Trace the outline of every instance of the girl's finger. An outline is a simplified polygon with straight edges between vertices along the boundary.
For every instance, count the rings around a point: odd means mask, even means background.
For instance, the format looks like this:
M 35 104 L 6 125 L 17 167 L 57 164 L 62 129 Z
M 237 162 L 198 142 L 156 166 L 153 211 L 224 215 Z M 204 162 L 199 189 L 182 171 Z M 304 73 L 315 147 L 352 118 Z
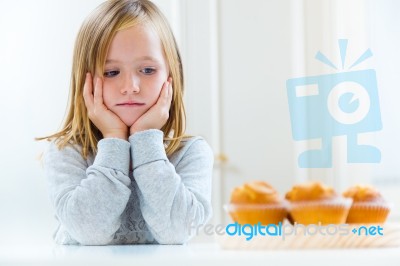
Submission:
M 92 108 L 93 104 L 93 94 L 92 81 L 91 74 L 88 72 L 86 75 L 85 80 L 83 92 L 84 101 L 86 106 L 88 109 Z
M 169 91 L 170 83 L 168 79 L 165 84 L 165 87 L 163 88 L 164 92 L 163 90 L 164 98 L 166 100 L 168 100 L 169 96 Z
M 169 110 L 171 106 L 173 93 L 172 85 L 170 82 L 169 89 L 169 93 L 167 105 L 168 106 L 168 110 Z
M 160 106 L 164 106 L 164 105 L 168 104 L 168 100 L 169 96 L 168 97 L 169 85 L 170 83 L 167 81 L 165 81 L 162 86 L 158 100 L 156 104 Z
M 95 84 L 94 99 L 94 104 L 97 105 L 102 105 L 103 103 L 103 98 L 102 94 L 103 90 L 102 82 L 101 78 L 97 77 L 96 80 Z
M 163 84 L 163 85 L 160 91 L 159 97 L 157 103 L 163 104 L 161 103 L 166 99 L 167 95 L 168 87 L 168 81 L 165 81 Z
M 170 102 L 172 100 L 173 94 L 172 79 L 172 77 L 170 77 L 169 80 L 169 96 Z
M 162 89 L 166 90 L 164 92 L 164 96 L 167 101 L 171 100 L 170 99 L 171 93 L 171 88 L 172 84 L 171 86 L 172 79 L 173 78 L 169 77 L 166 82 L 165 84 L 165 88 Z

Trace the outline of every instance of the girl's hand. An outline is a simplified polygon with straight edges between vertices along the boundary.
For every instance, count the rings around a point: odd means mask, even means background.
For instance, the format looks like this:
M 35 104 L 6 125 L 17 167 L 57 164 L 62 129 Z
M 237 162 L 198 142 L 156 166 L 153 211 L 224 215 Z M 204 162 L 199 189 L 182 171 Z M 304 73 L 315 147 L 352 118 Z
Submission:
M 131 135 L 139 131 L 150 129 L 161 129 L 162 127 L 167 121 L 169 117 L 169 112 L 172 99 L 172 93 L 173 95 L 172 87 L 171 82 L 172 84 L 172 79 L 170 76 L 167 81 L 164 83 L 157 101 L 153 106 L 140 117 L 136 121 L 130 128 L 130 135 Z
M 93 123 L 101 132 L 104 138 L 119 138 L 127 140 L 128 128 L 117 115 L 108 109 L 103 103 L 103 83 L 101 78 L 96 78 L 95 85 L 94 94 L 93 91 L 93 82 L 91 74 L 87 72 L 85 81 L 83 95 L 89 118 Z

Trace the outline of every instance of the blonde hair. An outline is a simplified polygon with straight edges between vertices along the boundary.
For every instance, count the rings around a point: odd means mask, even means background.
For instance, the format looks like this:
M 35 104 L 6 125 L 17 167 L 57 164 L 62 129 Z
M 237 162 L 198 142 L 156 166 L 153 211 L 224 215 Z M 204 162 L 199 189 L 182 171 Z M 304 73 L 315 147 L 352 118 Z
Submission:
M 103 3 L 94 10 L 83 23 L 77 36 L 73 57 L 68 112 L 63 127 L 60 131 L 47 137 L 37 138 L 37 140 L 56 140 L 57 145 L 60 149 L 69 144 L 77 144 L 82 146 L 82 155 L 85 159 L 91 153 L 97 153 L 97 142 L 102 138 L 102 134 L 89 119 L 83 97 L 83 88 L 87 71 L 102 76 L 108 50 L 111 42 L 116 32 L 139 24 L 151 25 L 159 35 L 170 74 L 173 81 L 173 97 L 170 109 L 169 118 L 166 123 L 161 129 L 164 135 L 165 148 L 168 156 L 179 148 L 185 129 L 185 111 L 183 103 L 183 72 L 180 54 L 174 36 L 166 19 L 159 9 L 151 2 L 147 0 L 110 0 Z

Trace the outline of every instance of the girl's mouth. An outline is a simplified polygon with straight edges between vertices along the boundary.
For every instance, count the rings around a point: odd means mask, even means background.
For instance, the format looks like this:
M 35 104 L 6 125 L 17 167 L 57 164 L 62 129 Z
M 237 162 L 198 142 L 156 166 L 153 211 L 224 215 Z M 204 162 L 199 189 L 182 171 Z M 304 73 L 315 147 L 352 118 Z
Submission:
M 116 105 L 118 106 L 133 107 L 137 107 L 145 105 L 144 103 L 134 102 L 126 102 L 122 103 Z

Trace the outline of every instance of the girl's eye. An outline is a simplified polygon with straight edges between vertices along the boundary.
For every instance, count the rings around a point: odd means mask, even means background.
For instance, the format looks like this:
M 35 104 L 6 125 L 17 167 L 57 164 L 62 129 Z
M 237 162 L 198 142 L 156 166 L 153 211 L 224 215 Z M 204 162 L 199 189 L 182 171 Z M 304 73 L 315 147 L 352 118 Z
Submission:
M 139 71 L 146 75 L 149 75 L 154 74 L 156 70 L 153 68 L 144 68 L 141 70 Z
M 104 72 L 104 76 L 107 77 L 112 77 L 116 76 L 121 72 L 117 70 L 112 70 L 114 71 L 108 71 Z

